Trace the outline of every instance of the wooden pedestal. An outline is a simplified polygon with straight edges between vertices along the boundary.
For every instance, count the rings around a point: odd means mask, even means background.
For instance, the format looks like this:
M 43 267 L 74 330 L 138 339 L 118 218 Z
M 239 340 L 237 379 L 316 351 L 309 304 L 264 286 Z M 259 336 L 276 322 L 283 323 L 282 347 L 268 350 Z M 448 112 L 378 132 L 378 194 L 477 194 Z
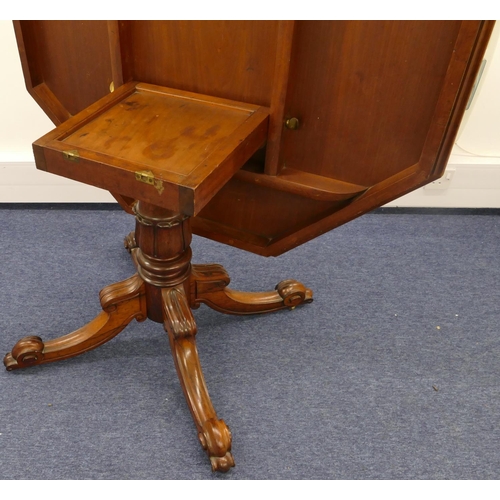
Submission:
M 286 280 L 278 284 L 274 292 L 248 293 L 228 289 L 229 277 L 221 265 L 192 265 L 190 243 L 192 238 L 189 217 L 143 202 L 138 202 L 133 206 L 136 217 L 136 231 L 125 238 L 125 246 L 130 251 L 137 268 L 137 274 L 126 280 L 103 289 L 100 294 L 102 312 L 92 321 L 82 328 L 65 336 L 44 342 L 39 336 L 21 338 L 3 360 L 7 370 L 29 367 L 75 356 L 95 348 L 113 338 L 134 319 L 141 321 L 148 319 L 162 324 L 168 333 L 176 369 L 203 448 L 209 456 L 213 470 L 225 472 L 235 465 L 231 452 L 231 434 L 225 422 L 219 419 L 211 402 L 200 365 L 195 338 L 197 328 L 191 310 L 203 303 L 221 312 L 240 315 L 262 313 L 288 308 L 312 301 L 312 291 L 294 280 Z

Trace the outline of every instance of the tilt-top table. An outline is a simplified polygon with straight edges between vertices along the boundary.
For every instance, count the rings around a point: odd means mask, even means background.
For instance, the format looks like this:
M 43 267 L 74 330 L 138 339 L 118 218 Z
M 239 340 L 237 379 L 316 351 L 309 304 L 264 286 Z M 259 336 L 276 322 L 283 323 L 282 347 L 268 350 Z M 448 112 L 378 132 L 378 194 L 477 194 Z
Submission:
M 136 228 L 124 240 L 138 271 L 131 278 L 104 288 L 100 294 L 102 312 L 87 325 L 63 337 L 45 341 L 35 335 L 22 338 L 3 359 L 8 371 L 76 356 L 109 341 L 134 319 L 163 323 L 169 337 L 177 372 L 203 448 L 209 457 L 214 471 L 228 471 L 233 465 L 230 430 L 213 409 L 196 350 L 196 325 L 191 310 L 203 303 L 225 314 L 256 314 L 294 307 L 312 301 L 312 291 L 292 278 L 281 282 L 270 292 L 241 292 L 229 289 L 229 276 L 219 264 L 201 265 L 191 264 L 191 232 L 265 256 L 278 255 L 441 176 L 475 81 L 494 22 L 475 21 L 205 21 L 19 21 L 15 27 L 27 89 L 58 127 L 33 144 L 37 168 L 111 191 L 124 210 L 136 217 Z

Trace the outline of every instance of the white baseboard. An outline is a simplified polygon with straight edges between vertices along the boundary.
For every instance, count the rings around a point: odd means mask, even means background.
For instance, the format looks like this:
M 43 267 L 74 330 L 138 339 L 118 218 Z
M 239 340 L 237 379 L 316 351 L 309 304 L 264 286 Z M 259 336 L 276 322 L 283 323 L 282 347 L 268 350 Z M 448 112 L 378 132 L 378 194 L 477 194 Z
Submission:
M 0 161 L 0 203 L 98 203 L 117 202 L 108 191 L 97 188 L 36 169 L 34 161 Z
M 107 191 L 41 171 L 36 169 L 33 161 L 17 161 L 9 159 L 0 158 L 0 203 L 112 203 L 116 201 Z M 454 171 L 453 176 L 448 188 L 444 190 L 433 190 L 423 187 L 386 205 L 392 207 L 484 208 L 500 208 L 500 157 L 497 163 L 449 163 L 448 168 Z
M 476 158 L 473 163 L 449 163 L 443 178 L 451 171 L 453 175 L 447 189 L 431 189 L 425 186 L 414 191 L 386 205 L 390 207 L 424 207 L 447 208 L 500 208 L 500 158 L 492 159 L 497 163 L 493 163 L 491 159 L 482 162 Z

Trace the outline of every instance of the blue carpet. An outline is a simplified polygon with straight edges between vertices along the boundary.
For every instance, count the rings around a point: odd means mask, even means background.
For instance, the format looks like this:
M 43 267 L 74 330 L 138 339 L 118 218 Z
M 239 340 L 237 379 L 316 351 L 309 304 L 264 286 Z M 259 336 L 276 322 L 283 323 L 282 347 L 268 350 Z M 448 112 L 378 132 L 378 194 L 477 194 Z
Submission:
M 167 336 L 159 323 L 132 323 L 112 341 L 77 358 L 14 372 L 0 371 L 0 479 L 500 479 L 500 217 L 494 215 L 378 214 L 364 216 L 278 258 L 267 259 L 196 237 L 192 246 L 195 263 L 217 262 L 225 266 L 232 278 L 232 288 L 246 290 L 272 289 L 281 279 L 296 278 L 314 290 L 314 303 L 294 310 L 253 317 L 224 316 L 204 306 L 194 312 L 198 325 L 198 348 L 208 387 L 217 412 L 231 427 L 236 467 L 226 474 L 214 474 L 200 445 L 174 369 Z M 81 327 L 99 313 L 98 290 L 132 275 L 135 269 L 121 242 L 134 225 L 132 217 L 120 211 L 1 209 L 0 214 L 0 249 L 2 254 L 0 340 L 3 352 L 8 352 L 19 338 L 30 334 L 52 339 Z

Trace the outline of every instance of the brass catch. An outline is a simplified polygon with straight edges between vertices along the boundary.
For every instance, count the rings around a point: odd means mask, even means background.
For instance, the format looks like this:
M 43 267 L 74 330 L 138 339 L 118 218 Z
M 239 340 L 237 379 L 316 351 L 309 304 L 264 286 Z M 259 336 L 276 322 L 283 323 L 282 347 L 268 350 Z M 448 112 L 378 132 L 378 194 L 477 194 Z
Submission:
M 79 162 L 80 158 L 79 153 L 77 150 L 70 150 L 68 151 L 63 151 L 63 158 L 66 160 L 75 162 Z
M 135 171 L 135 177 L 137 181 L 145 183 L 154 186 L 157 190 L 160 195 L 161 195 L 164 189 L 163 185 L 163 181 L 155 178 L 153 172 L 149 171 Z

